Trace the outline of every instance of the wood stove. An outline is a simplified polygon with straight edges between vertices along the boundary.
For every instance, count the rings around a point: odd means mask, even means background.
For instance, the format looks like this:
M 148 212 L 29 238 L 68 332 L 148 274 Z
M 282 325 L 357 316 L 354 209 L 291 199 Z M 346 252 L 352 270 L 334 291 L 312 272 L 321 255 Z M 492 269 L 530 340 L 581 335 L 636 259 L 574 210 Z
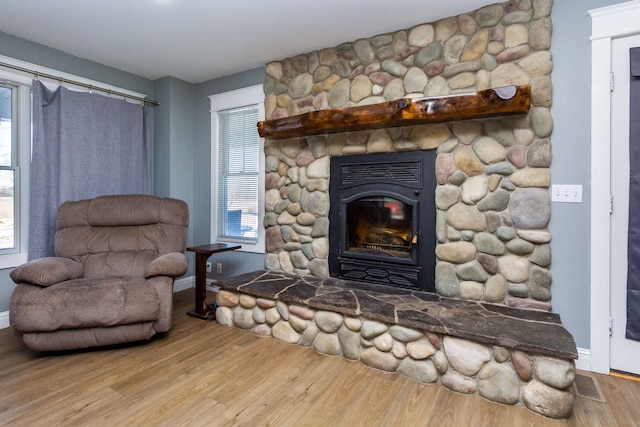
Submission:
M 435 150 L 333 157 L 331 163 L 329 229 L 329 270 L 332 277 L 434 292 L 435 250 L 435 186 Z

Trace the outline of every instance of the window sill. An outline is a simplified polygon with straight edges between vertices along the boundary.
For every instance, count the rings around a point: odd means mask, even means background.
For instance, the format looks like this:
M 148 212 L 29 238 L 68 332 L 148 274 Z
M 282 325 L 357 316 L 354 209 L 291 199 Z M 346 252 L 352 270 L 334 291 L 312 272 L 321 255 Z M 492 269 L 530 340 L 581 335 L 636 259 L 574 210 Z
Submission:
M 0 255 L 0 269 L 7 269 L 16 267 L 27 262 L 28 260 L 28 255 L 25 253 L 15 253 L 9 254 Z
M 239 252 L 245 252 L 261 254 L 265 254 L 265 248 L 264 244 L 256 243 L 258 244 L 247 243 L 247 241 L 239 240 L 241 239 L 236 240 L 230 239 L 215 239 L 214 237 L 214 241 L 219 243 L 236 244 L 241 245 L 241 248 L 236 251 Z

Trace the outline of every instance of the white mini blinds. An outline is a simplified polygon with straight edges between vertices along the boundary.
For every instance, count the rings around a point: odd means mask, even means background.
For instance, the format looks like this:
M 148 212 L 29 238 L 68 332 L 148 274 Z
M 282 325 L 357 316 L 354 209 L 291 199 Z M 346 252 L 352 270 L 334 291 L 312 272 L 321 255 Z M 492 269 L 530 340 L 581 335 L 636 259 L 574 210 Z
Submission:
M 217 111 L 218 119 L 217 180 L 217 237 L 227 240 L 256 243 L 258 239 L 259 213 L 259 203 L 258 199 L 260 166 L 259 157 L 261 155 L 260 142 L 256 124 L 259 120 L 259 105 L 251 105 L 241 107 Z

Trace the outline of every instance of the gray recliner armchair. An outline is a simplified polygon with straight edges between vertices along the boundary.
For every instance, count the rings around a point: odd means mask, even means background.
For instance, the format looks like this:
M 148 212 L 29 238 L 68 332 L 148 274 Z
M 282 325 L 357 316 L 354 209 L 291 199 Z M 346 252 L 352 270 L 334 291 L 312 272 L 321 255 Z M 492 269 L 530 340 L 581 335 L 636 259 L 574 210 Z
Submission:
M 170 329 L 172 318 L 172 298 L 174 278 L 185 274 L 188 264 L 184 252 L 186 244 L 189 215 L 187 204 L 181 200 L 144 195 L 113 195 L 87 200 L 64 202 L 58 210 L 55 238 L 55 256 L 31 261 L 14 269 L 9 275 L 17 285 L 12 294 L 10 305 L 10 325 L 22 345 L 33 350 L 46 351 L 66 350 L 145 340 Z

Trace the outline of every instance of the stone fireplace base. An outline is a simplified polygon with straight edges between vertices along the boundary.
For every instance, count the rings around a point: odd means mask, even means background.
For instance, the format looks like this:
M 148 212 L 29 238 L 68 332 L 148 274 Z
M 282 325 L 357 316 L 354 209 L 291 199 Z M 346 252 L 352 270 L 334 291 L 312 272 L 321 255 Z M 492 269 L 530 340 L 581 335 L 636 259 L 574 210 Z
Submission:
M 320 279 L 310 276 L 302 277 L 274 271 L 261 270 L 225 280 L 219 284 L 217 322 L 224 326 L 235 326 L 262 336 L 270 336 L 288 343 L 311 347 L 319 353 L 347 358 L 387 372 L 397 372 L 422 383 L 439 383 L 454 391 L 467 394 L 479 394 L 489 400 L 505 404 L 522 405 L 534 412 L 553 418 L 567 418 L 573 406 L 572 386 L 575 373 L 576 348 L 572 337 L 562 326 L 558 315 L 541 311 L 516 309 L 494 304 L 445 298 L 429 293 L 334 279 Z

